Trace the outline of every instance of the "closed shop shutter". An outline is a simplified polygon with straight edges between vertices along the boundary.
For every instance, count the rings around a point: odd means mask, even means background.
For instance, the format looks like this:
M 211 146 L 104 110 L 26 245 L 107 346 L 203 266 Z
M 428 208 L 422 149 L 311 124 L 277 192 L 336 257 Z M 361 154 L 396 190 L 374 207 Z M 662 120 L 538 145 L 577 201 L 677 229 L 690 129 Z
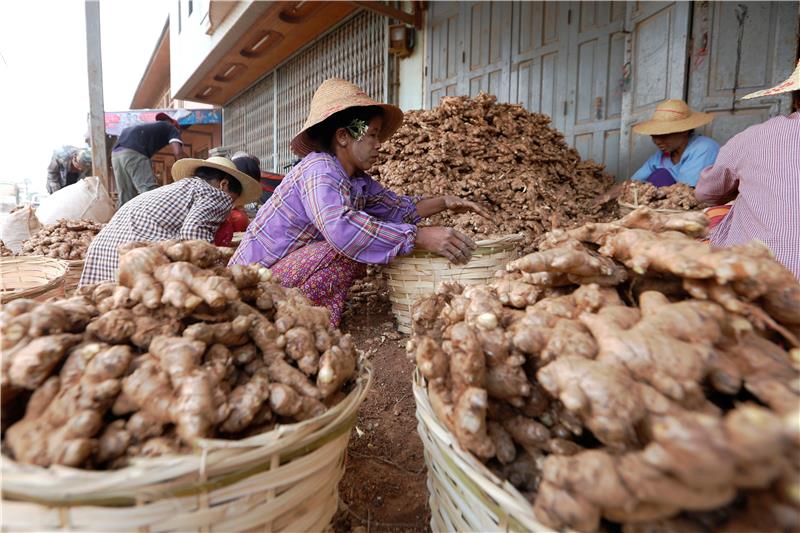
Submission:
M 273 125 L 274 121 L 274 74 L 269 74 L 237 98 L 224 107 L 223 128 L 223 143 L 233 151 L 244 150 L 260 158 L 262 169 L 272 169 L 274 165 L 273 155 L 274 145 Z
M 798 2 L 746 2 L 696 2 L 693 6 L 693 33 L 688 102 L 692 108 L 712 113 L 715 117 L 713 122 L 698 131 L 722 144 L 726 142 L 734 135 L 750 126 L 764 121 L 773 116 L 787 113 L 791 104 L 790 94 L 747 100 L 739 100 L 746 94 L 771 87 L 786 79 L 794 69 L 797 43 Z
M 430 36 L 427 60 L 427 107 L 436 107 L 443 96 L 456 94 L 474 96 L 481 92 L 493 93 L 500 102 L 519 103 L 531 111 L 545 113 L 552 118 L 554 126 L 565 134 L 567 141 L 578 150 L 583 158 L 605 163 L 609 172 L 616 173 L 618 168 L 622 93 L 622 77 L 625 36 L 623 29 L 626 5 L 621 2 L 453 2 L 433 3 L 427 27 Z
M 301 51 L 245 92 L 224 106 L 223 143 L 233 149 L 245 149 L 259 157 L 262 162 L 262 169 L 284 173 L 295 158 L 290 147 L 291 138 L 303 127 L 314 91 L 326 78 L 337 77 L 346 79 L 360 86 L 372 97 L 381 101 L 388 101 L 388 51 L 386 19 L 380 15 L 369 12 L 360 12 Z

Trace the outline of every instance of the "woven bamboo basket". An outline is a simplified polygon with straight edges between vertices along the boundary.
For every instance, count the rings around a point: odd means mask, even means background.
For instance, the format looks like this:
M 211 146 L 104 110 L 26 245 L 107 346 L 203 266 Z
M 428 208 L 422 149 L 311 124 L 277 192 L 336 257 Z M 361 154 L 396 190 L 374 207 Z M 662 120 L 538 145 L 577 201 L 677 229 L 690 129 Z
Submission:
M 556 533 L 542 524 L 535 517 L 531 503 L 525 499 L 513 485 L 499 478 L 472 455 L 461 448 L 453 434 L 438 421 L 430 404 L 424 379 L 415 371 L 413 385 L 418 423 L 418 432 L 423 442 L 431 513 L 431 528 L 434 533 L 459 531 L 549 533 Z
M 71 260 L 61 259 L 67 266 L 67 271 L 63 283 L 63 295 L 67 296 L 71 296 L 77 288 L 81 277 L 85 262 L 83 259 L 77 260 Z M 20 256 L 18 257 L 41 258 L 48 258 L 47 256 L 35 255 L 30 256 Z
M 371 383 L 371 368 L 362 360 L 359 379 L 344 400 L 319 417 L 299 423 L 278 427 L 272 431 L 236 441 L 209 439 L 198 440 L 197 453 L 190 455 L 141 458 L 127 468 L 111 471 L 88 471 L 65 467 L 44 468 L 20 464 L 4 456 L 2 463 L 2 511 L 4 531 L 174 531 L 216 531 L 227 532 L 250 531 L 290 532 L 321 531 L 327 527 L 338 507 L 338 484 L 343 474 L 346 451 L 352 427 Z
M 5 303 L 20 298 L 29 298 L 43 300 L 53 296 L 64 296 L 64 282 L 68 269 L 67 263 L 61 260 L 43 257 L 18 256 L 0 258 L 0 303 Z
M 69 296 L 77 289 L 83 270 L 85 261 L 83 260 L 68 260 L 67 262 L 69 269 L 65 278 L 64 287 L 65 293 Z
M 456 281 L 464 285 L 484 284 L 488 280 L 494 277 L 496 270 L 504 268 L 505 264 L 516 257 L 515 248 L 523 239 L 523 234 L 514 234 L 503 237 L 475 242 L 478 247 L 473 253 L 470 262 L 465 265 L 454 265 L 444 258 L 431 252 L 415 251 L 406 256 L 395 259 L 383 270 L 386 277 L 393 312 L 398 322 L 398 330 L 407 334 L 411 332 L 411 306 L 418 298 L 433 293 L 442 282 Z

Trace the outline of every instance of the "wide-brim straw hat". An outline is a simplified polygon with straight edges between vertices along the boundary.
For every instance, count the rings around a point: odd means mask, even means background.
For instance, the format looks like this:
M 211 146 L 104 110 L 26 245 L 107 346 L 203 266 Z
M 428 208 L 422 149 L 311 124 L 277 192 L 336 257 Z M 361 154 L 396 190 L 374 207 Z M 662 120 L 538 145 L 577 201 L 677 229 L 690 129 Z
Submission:
M 188 158 L 180 159 L 173 164 L 171 172 L 172 176 L 175 181 L 186 178 L 195 176 L 198 168 L 203 167 L 208 167 L 220 170 L 237 180 L 242 186 L 242 192 L 237 199 L 236 204 L 241 205 L 257 201 L 261 196 L 262 192 L 260 183 L 246 174 L 238 170 L 234 163 L 229 158 L 218 156 L 214 156 L 204 160 L 200 159 Z
M 403 119 L 403 112 L 395 106 L 378 102 L 369 97 L 360 87 L 346 80 L 334 78 L 324 81 L 316 91 L 312 98 L 309 115 L 302 129 L 291 141 L 291 147 L 294 153 L 301 157 L 315 151 L 319 151 L 323 148 L 309 134 L 309 129 L 321 123 L 336 113 L 352 107 L 369 107 L 376 106 L 383 109 L 383 123 L 378 136 L 380 141 L 384 142 L 392 136 L 402 123 Z
M 707 113 L 692 110 L 684 101 L 676 99 L 670 99 L 658 104 L 650 120 L 639 123 L 632 128 L 635 133 L 646 135 L 662 135 L 686 131 L 708 124 L 713 120 L 713 116 Z
M 771 88 L 764 90 L 753 92 L 741 98 L 743 99 L 748 99 L 760 97 L 769 96 L 800 90 L 800 61 L 799 59 L 796 68 L 787 80 Z

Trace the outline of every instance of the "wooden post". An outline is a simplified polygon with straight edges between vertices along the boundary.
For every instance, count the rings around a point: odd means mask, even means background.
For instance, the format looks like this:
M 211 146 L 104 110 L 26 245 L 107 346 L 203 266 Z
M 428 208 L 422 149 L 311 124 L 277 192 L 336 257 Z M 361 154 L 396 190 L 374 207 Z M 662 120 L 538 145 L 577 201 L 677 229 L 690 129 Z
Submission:
M 100 23 L 100 0 L 86 0 L 85 7 L 87 50 L 88 81 L 90 105 L 90 133 L 92 152 L 93 175 L 98 176 L 111 195 L 113 190 L 108 171 L 108 161 L 106 147 L 106 136 L 104 118 L 104 103 Z

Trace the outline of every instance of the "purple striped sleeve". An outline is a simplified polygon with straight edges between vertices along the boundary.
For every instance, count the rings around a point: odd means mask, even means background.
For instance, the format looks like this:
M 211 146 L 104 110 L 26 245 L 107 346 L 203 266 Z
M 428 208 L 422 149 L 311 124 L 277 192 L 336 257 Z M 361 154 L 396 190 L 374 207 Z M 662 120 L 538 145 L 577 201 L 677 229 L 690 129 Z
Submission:
M 416 233 L 416 225 L 404 223 L 383 222 L 364 212 L 355 210 L 348 206 L 349 184 L 326 172 L 319 172 L 308 177 L 304 182 L 303 197 L 303 205 L 307 215 L 329 243 L 341 254 L 354 260 L 366 263 L 381 264 L 388 263 L 394 256 L 407 254 L 413 249 Z

